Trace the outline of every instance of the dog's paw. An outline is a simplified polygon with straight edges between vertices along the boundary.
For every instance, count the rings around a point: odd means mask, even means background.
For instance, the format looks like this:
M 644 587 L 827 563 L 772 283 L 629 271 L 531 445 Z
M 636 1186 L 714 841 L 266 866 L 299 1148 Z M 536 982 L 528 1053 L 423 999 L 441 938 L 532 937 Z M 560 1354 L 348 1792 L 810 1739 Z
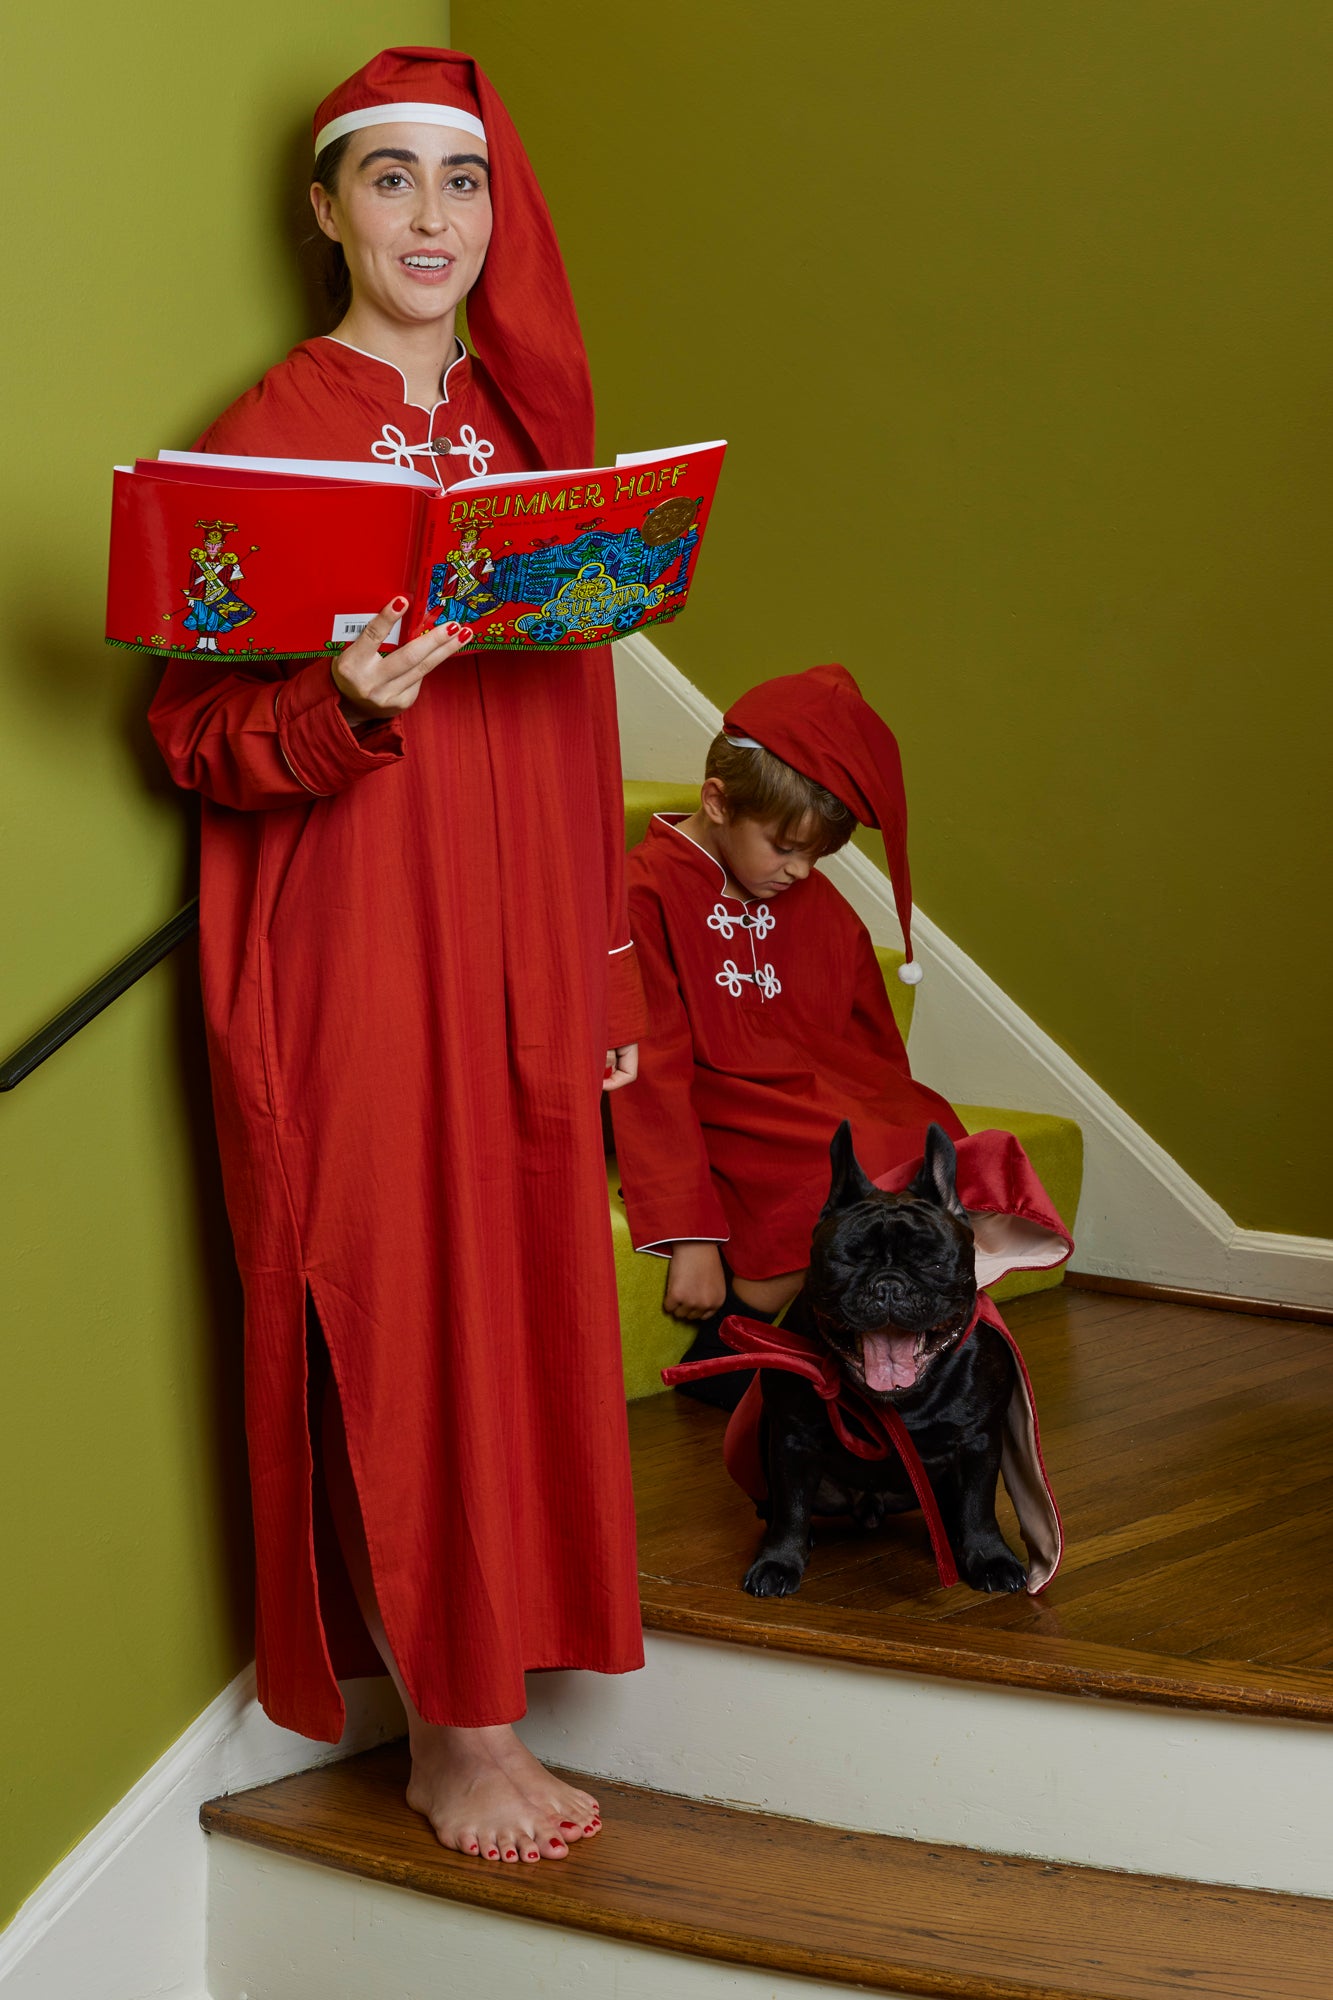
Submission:
M 804 1565 L 788 1558 L 766 1555 L 758 1558 L 742 1580 L 742 1588 L 750 1594 L 760 1597 L 775 1596 L 792 1594 L 798 1590 L 802 1581 Z
M 1015 1592 L 1024 1588 L 1027 1580 L 1027 1568 L 1006 1548 L 1003 1552 L 975 1557 L 961 1565 L 962 1578 L 973 1590 L 997 1593 Z

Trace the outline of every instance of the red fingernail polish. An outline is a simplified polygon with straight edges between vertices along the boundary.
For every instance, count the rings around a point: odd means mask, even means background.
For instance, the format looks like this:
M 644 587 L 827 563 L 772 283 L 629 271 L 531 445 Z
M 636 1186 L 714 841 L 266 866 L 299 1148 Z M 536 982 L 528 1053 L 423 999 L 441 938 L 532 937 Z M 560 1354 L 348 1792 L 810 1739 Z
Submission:
M 474 634 L 473 629 L 469 627 L 460 627 L 458 634 L 460 644 L 466 644 L 473 638 Z
M 405 596 L 400 596 L 391 601 L 390 609 L 399 615 L 407 609 L 408 600 Z
M 451 621 L 445 625 L 444 629 L 447 635 L 454 636 L 462 629 L 456 621 Z

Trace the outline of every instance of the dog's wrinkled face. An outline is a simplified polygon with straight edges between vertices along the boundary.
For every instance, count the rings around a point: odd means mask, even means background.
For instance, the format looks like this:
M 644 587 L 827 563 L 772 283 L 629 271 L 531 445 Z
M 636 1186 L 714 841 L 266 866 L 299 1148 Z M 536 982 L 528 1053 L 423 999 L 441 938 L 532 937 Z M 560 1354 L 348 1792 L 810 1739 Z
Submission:
M 814 1233 L 806 1292 L 822 1334 L 854 1385 L 877 1399 L 897 1398 L 919 1387 L 932 1363 L 956 1344 L 971 1322 L 977 1296 L 973 1234 L 955 1187 L 956 1158 L 952 1142 L 939 1126 L 930 1126 L 922 1170 L 906 1192 L 891 1195 L 875 1188 L 854 1157 L 849 1124 L 844 1120 L 830 1147 L 833 1173 L 829 1197 Z

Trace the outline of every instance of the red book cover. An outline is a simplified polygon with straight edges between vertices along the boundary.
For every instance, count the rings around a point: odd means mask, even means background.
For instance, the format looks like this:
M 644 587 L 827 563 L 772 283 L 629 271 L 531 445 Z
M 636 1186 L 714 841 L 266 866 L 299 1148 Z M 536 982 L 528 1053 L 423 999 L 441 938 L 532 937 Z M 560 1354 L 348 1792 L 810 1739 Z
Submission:
M 679 614 L 691 585 L 726 446 L 715 443 L 621 458 L 614 467 L 466 479 L 443 492 L 424 475 L 339 463 L 169 453 L 114 473 L 106 641 L 168 656 L 306 658 L 339 651 L 393 596 L 407 594 L 410 608 L 388 644 L 397 644 L 435 624 L 456 620 L 474 628 L 472 646 L 488 650 L 573 650 L 614 640 Z

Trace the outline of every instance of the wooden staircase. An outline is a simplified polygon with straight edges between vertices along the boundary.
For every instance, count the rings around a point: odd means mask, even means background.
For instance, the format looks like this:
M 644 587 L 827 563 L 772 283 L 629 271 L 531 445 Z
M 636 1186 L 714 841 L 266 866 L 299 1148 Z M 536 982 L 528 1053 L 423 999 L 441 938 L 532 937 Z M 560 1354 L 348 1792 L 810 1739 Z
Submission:
M 1037 1390 L 1048 1466 L 1065 1517 L 1069 1553 L 1054 1586 L 1039 1600 L 940 1590 L 920 1517 L 906 1516 L 872 1537 L 825 1535 L 796 1599 L 755 1601 L 737 1588 L 757 1537 L 753 1510 L 723 1471 L 719 1414 L 661 1391 L 659 1370 L 681 1354 L 692 1333 L 661 1313 L 662 1263 L 632 1253 L 612 1159 L 607 1164 L 631 1410 L 647 1667 L 636 1676 L 532 1675 L 524 1737 L 548 1762 L 584 1773 L 603 1801 L 606 1831 L 559 1863 L 504 1867 L 444 1853 L 404 1803 L 405 1755 L 397 1746 L 210 1803 L 209 1989 L 212 2000 L 723 2000 L 792 2000 L 813 1990 L 1009 2000 L 1333 2000 L 1333 1629 L 1326 1553 L 1333 1535 L 1333 1347 L 1320 1327 L 1058 1288 L 1059 1273 L 1018 1276 L 1004 1293 Z M 1073 1221 L 1081 1178 L 1081 1137 L 1071 1121 L 986 1106 L 958 1106 L 965 1125 L 1016 1131 L 1066 1219 Z M 692 810 L 698 794 L 680 786 L 626 785 L 630 841 L 655 810 Z M 879 953 L 904 1035 L 915 993 L 892 977 L 899 954 Z
M 939 1590 L 920 1522 L 907 1516 L 872 1538 L 824 1538 L 796 1599 L 758 1603 L 736 1588 L 757 1532 L 752 1513 L 721 1467 L 717 1413 L 666 1394 L 632 1407 L 648 1667 L 637 1676 L 533 1675 L 525 1736 L 549 1760 L 589 1772 L 606 1814 L 605 1834 L 561 1863 L 501 1869 L 443 1854 L 402 1802 L 402 1751 L 382 1752 L 209 1805 L 212 2000 L 500 2000 L 533 1993 L 547 2000 L 794 2000 L 811 1987 L 982 2000 L 1329 2000 L 1333 1993 L 1333 1639 L 1326 1554 L 1333 1523 L 1333 1351 L 1324 1328 L 1062 1289 L 1019 1301 L 1009 1312 L 1036 1382 L 1048 1459 L 1070 1537 L 1068 1565 L 1042 1600 Z

